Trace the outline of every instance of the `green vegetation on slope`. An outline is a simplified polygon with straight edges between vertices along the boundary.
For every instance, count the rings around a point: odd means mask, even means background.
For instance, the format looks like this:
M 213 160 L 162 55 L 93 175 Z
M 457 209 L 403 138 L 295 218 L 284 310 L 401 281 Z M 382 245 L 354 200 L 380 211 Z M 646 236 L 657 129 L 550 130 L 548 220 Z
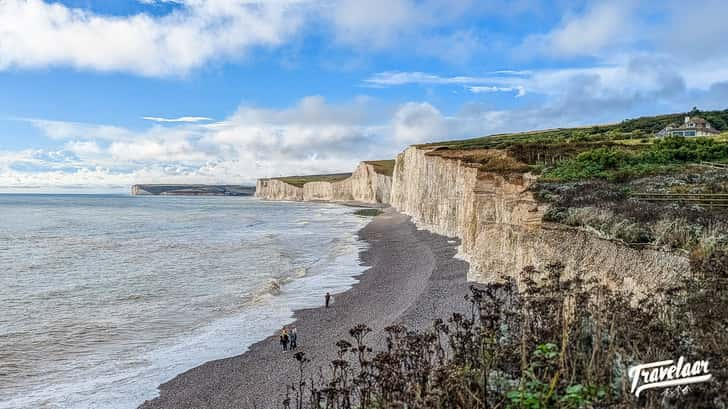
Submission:
M 710 137 L 692 138 L 658 138 L 654 135 L 669 124 L 682 122 L 685 115 L 699 116 L 707 120 L 718 130 L 728 130 L 728 111 L 704 111 L 693 110 L 693 112 L 632 119 L 616 124 L 574 128 L 564 128 L 476 138 L 419 145 L 421 147 L 435 149 L 428 154 L 446 157 L 456 157 L 478 165 L 482 170 L 508 172 L 523 170 L 513 164 L 506 166 L 492 166 L 493 158 L 486 150 L 498 150 L 506 153 L 511 158 L 537 173 L 541 172 L 547 180 L 568 181 L 596 179 L 627 180 L 648 175 L 680 171 L 685 165 L 704 161 L 728 163 L 728 133 Z
M 372 161 L 364 161 L 373 167 L 376 173 L 388 176 L 392 176 L 393 174 L 395 164 L 395 160 L 376 160 Z
M 646 175 L 669 172 L 681 165 L 708 161 L 713 162 L 728 162 L 728 143 L 716 141 L 712 138 L 703 137 L 697 138 L 667 137 L 656 139 L 648 145 L 619 145 L 595 148 L 579 153 L 573 158 L 558 163 L 544 171 L 543 178 L 551 180 L 571 181 L 598 178 L 610 180 L 625 180 Z
M 351 176 L 351 173 L 341 173 L 339 174 L 313 175 L 299 176 L 293 176 L 273 178 L 273 179 L 278 180 L 297 187 L 303 187 L 304 184 L 312 182 L 335 182 L 347 179 Z
M 444 147 L 450 149 L 508 148 L 518 144 L 537 144 L 558 145 L 566 143 L 583 142 L 605 142 L 649 138 L 671 123 L 682 123 L 685 115 L 699 116 L 711 123 L 718 131 L 728 131 L 728 110 L 718 111 L 702 111 L 695 109 L 688 113 L 680 113 L 650 117 L 642 117 L 635 119 L 629 119 L 617 124 L 604 125 L 570 128 L 564 128 L 508 134 L 502 134 L 462 140 L 448 141 L 419 145 L 423 147 Z

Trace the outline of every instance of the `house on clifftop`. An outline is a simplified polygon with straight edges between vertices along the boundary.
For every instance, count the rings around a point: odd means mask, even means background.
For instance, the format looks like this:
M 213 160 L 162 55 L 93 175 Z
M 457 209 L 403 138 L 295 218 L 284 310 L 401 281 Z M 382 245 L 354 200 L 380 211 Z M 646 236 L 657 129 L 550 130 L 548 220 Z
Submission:
M 709 136 L 721 133 L 712 126 L 709 122 L 699 117 L 694 117 L 686 116 L 683 124 L 672 123 L 656 134 L 659 136 L 681 136 L 686 137 Z

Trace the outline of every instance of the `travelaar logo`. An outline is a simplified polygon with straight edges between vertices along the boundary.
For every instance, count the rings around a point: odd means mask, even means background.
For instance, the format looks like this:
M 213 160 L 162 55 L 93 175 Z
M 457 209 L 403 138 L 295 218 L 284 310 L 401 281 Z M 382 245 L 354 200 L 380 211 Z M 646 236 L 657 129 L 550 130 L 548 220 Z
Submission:
M 639 365 L 630 368 L 628 372 L 632 382 L 631 393 L 638 397 L 642 391 L 649 389 L 691 384 L 709 381 L 712 376 L 709 372 L 708 365 L 708 361 L 696 361 L 693 363 L 685 362 L 684 358 L 680 357 L 676 363 L 672 360 L 661 361 Z

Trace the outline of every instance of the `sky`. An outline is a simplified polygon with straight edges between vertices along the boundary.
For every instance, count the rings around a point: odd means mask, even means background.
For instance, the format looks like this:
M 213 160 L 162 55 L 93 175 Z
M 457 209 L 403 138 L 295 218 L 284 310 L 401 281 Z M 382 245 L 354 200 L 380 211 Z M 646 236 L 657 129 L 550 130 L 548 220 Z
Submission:
M 358 161 L 391 158 L 410 144 L 529 130 L 616 122 L 644 115 L 728 108 L 728 25 L 724 24 L 728 3 L 722 0 L 662 1 L 407 0 L 0 0 L 0 192 L 125 192 L 135 183 L 202 183 L 249 184 L 262 177 L 351 171 Z

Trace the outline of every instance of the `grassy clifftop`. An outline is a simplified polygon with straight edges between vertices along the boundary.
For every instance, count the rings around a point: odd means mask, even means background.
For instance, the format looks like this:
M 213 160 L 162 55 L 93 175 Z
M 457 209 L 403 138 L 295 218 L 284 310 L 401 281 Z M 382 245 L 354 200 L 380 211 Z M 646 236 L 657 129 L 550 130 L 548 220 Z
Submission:
M 272 179 L 281 181 L 297 187 L 303 187 L 305 183 L 316 182 L 335 182 L 344 180 L 352 176 L 352 173 L 338 173 L 336 174 L 325 174 L 313 175 L 293 176 L 277 177 Z M 365 161 L 366 164 L 371 165 L 376 173 L 382 174 L 388 176 L 392 176 L 394 168 L 395 162 L 394 160 L 374 160 L 372 161 Z
M 347 179 L 353 174 L 350 173 L 341 173 L 337 174 L 310 175 L 300 176 L 292 176 L 272 178 L 275 180 L 279 180 L 288 184 L 298 187 L 303 187 L 305 183 L 316 182 L 335 182 Z
M 376 173 L 382 174 L 388 176 L 392 176 L 393 174 L 395 164 L 395 160 L 375 160 L 373 161 L 365 161 L 366 164 L 371 165 Z
M 527 169 L 542 175 L 543 179 L 554 181 L 573 181 L 595 179 L 622 181 L 658 174 L 680 172 L 686 166 L 705 162 L 728 163 L 728 110 L 703 112 L 695 110 L 690 112 L 626 120 L 618 124 L 536 131 L 426 144 L 418 146 L 435 149 L 429 154 L 446 157 L 458 157 L 489 171 L 521 171 Z M 676 122 L 680 123 L 685 115 L 699 116 L 711 122 L 715 128 L 726 133 L 710 137 L 688 138 L 659 138 L 654 135 L 670 123 Z M 500 151 L 506 155 L 495 155 L 493 151 Z
M 503 148 L 522 143 L 537 144 L 541 143 L 550 144 L 585 142 L 621 141 L 625 140 L 647 138 L 652 136 L 671 123 L 682 123 L 685 115 L 699 116 L 711 123 L 718 131 L 728 131 L 728 110 L 718 111 L 704 111 L 694 110 L 687 113 L 679 113 L 649 117 L 642 117 L 634 119 L 628 119 L 620 123 L 614 124 L 542 130 L 508 134 L 499 134 L 482 137 L 418 145 L 424 147 L 442 147 L 453 149 Z

